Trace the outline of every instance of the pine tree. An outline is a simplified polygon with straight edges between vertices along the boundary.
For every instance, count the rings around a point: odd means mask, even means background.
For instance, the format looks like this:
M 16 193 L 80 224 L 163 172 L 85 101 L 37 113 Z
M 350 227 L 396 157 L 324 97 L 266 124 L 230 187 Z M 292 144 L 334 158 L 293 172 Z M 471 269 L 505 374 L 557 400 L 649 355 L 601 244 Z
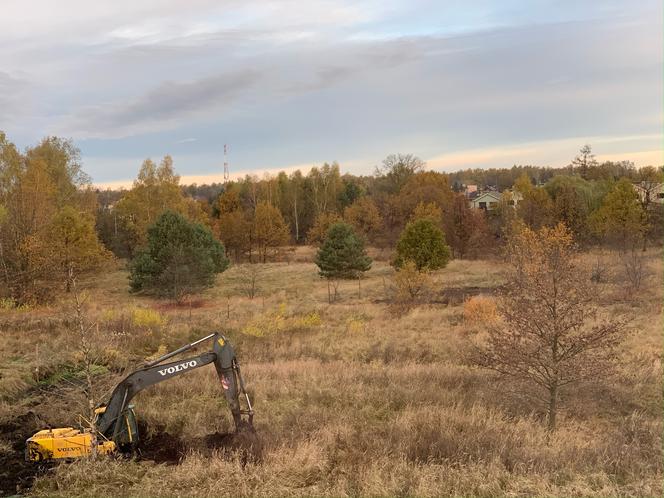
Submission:
M 210 287 L 214 284 L 215 275 L 224 271 L 228 266 L 223 245 L 215 239 L 209 229 L 200 224 L 188 221 L 184 216 L 167 210 L 147 231 L 148 246 L 146 250 L 138 255 L 131 263 L 130 285 L 133 292 L 143 292 L 160 296 L 168 296 L 178 302 L 182 301 L 184 297 Z
M 324 241 L 314 261 L 319 268 L 319 275 L 325 278 L 334 285 L 334 296 L 336 300 L 337 290 L 336 282 L 340 279 L 346 279 L 361 278 L 362 274 L 370 269 L 372 261 L 366 253 L 362 239 L 354 232 L 351 225 L 339 221 L 331 226 Z M 328 286 L 328 297 L 330 298 Z

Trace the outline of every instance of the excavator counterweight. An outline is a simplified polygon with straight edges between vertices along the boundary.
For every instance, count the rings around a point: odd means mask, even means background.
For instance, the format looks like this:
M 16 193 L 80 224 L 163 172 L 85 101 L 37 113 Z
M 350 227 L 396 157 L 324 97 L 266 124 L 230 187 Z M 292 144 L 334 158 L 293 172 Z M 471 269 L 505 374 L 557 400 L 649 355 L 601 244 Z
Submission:
M 231 411 L 236 431 L 249 429 L 253 431 L 253 408 L 246 390 L 234 349 L 225 337 L 219 333 L 214 333 L 145 364 L 127 376 L 114 388 L 108 402 L 97 407 L 92 429 L 61 428 L 41 430 L 27 440 L 25 457 L 27 461 L 40 462 L 46 460 L 69 459 L 84 457 L 94 454 L 108 454 L 120 451 L 125 453 L 133 451 L 139 443 L 138 429 L 133 405 L 129 404 L 132 398 L 142 390 L 156 384 L 204 366 L 213 363 L 219 378 L 222 390 Z M 212 350 L 192 357 L 165 363 L 164 362 L 208 340 L 212 340 Z

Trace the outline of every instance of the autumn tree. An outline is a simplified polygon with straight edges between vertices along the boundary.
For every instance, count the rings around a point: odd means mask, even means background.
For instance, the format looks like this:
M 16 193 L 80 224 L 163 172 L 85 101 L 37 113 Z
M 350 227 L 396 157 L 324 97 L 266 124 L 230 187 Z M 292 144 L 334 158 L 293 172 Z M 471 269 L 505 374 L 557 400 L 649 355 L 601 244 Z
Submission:
M 82 172 L 79 162 L 78 150 L 68 141 L 52 137 L 42 140 L 37 146 L 30 148 L 23 155 L 0 131 L 0 205 L 4 214 L 0 222 L 0 276 L 4 281 L 2 288 L 6 290 L 8 295 L 18 302 L 47 300 L 55 286 L 62 281 L 62 273 L 53 270 L 65 256 L 61 251 L 65 249 L 51 234 L 55 216 L 63 209 L 70 207 L 85 217 L 94 213 L 96 200 L 88 182 L 89 178 Z M 69 245 L 67 251 L 77 251 L 76 247 Z
M 515 199 L 516 203 L 516 211 L 519 218 L 530 228 L 537 229 L 551 222 L 551 216 L 553 208 L 552 202 L 547 192 L 543 187 L 534 187 L 525 173 L 514 183 L 514 189 L 521 197 L 521 199 Z
M 74 279 L 89 272 L 99 269 L 102 264 L 110 259 L 110 254 L 99 241 L 94 224 L 94 219 L 89 213 L 81 212 L 70 206 L 64 206 L 55 216 L 48 227 L 38 235 L 37 245 L 34 257 L 41 260 L 40 264 L 50 266 L 60 272 L 53 279 L 59 281 L 64 279 L 66 292 L 70 292 Z
M 483 237 L 487 231 L 485 216 L 483 210 L 474 210 L 470 208 L 468 200 L 463 194 L 455 194 L 449 210 L 449 214 L 445 218 L 443 225 L 445 229 L 446 239 L 452 251 L 452 255 L 456 258 L 463 258 L 468 256 L 481 242 Z
M 137 246 L 131 247 L 129 252 L 133 255 L 136 249 L 147 242 L 147 230 L 163 212 L 168 211 L 179 213 L 191 220 L 202 223 L 207 222 L 207 218 L 196 202 L 192 199 L 185 197 L 180 187 L 180 177 L 174 171 L 172 158 L 166 155 L 158 166 L 150 158 L 144 161 L 132 188 L 121 198 L 116 207 L 117 214 L 126 221 L 127 227 L 134 235 L 128 239 L 137 241 Z
M 315 262 L 319 269 L 319 275 L 328 280 L 328 299 L 330 303 L 337 298 L 337 285 L 339 279 L 351 279 L 358 278 L 358 283 L 363 273 L 369 270 L 372 262 L 366 253 L 362 239 L 354 231 L 351 225 L 339 221 L 330 227 L 322 245 L 316 254 Z M 330 282 L 334 289 L 334 297 L 330 293 Z
M 507 254 L 511 267 L 508 282 L 500 296 L 498 308 L 504 320 L 489 328 L 486 342 L 475 349 L 471 357 L 475 364 L 492 370 L 507 378 L 533 385 L 541 391 L 546 408 L 548 430 L 555 430 L 561 390 L 580 381 L 599 381 L 609 373 L 620 338 L 623 322 L 601 320 L 597 306 L 593 301 L 596 291 L 590 288 L 590 278 L 581 266 L 571 232 L 562 223 L 552 228 L 544 227 L 536 231 L 524 226 L 511 237 L 507 247 Z
M 444 174 L 432 171 L 420 172 L 411 176 L 404 185 L 398 197 L 398 201 L 403 213 L 402 217 L 404 221 L 409 217 L 419 203 L 427 204 L 432 203 L 442 210 L 443 216 L 448 212 L 452 202 L 454 194 L 451 189 L 448 176 Z
M 425 167 L 425 162 L 412 154 L 399 154 L 390 154 L 383 160 L 381 165 L 376 167 L 376 177 L 381 178 L 386 190 L 390 193 L 394 194 L 399 192 L 410 178 Z
M 325 212 L 317 216 L 313 225 L 307 234 L 307 243 L 311 245 L 320 246 L 323 242 L 331 226 L 341 221 L 341 217 L 335 213 Z
M 338 207 L 339 195 L 343 188 L 343 184 L 341 178 L 339 165 L 336 161 L 331 164 L 325 163 L 320 168 L 316 167 L 312 168 L 307 176 L 310 188 L 309 192 L 315 211 L 316 216 L 326 211 L 336 212 Z
M 576 240 L 587 239 L 588 227 L 588 218 L 591 211 L 598 206 L 597 192 L 591 183 L 578 176 L 571 176 L 557 175 L 547 182 L 545 188 L 553 202 L 553 217 L 556 222 L 563 222 L 574 233 Z
M 637 193 L 630 181 L 626 179 L 620 179 L 605 197 L 601 206 L 592 216 L 591 222 L 596 233 L 610 241 L 617 243 L 623 252 L 641 242 L 647 230 L 646 217 Z
M 170 297 L 179 303 L 187 296 L 213 286 L 215 275 L 224 271 L 228 266 L 223 245 L 216 240 L 209 229 L 201 224 L 189 221 L 183 215 L 168 210 L 159 216 L 154 224 L 148 228 L 147 235 L 148 243 L 146 249 L 135 257 L 130 266 L 130 283 L 131 291 Z
M 252 224 L 243 211 L 238 209 L 233 211 L 221 213 L 215 225 L 215 230 L 218 237 L 223 243 L 228 253 L 233 253 L 235 262 L 240 261 L 245 251 L 250 250 L 250 246 L 252 241 Z
M 662 191 L 662 186 L 664 183 L 664 173 L 663 168 L 656 168 L 652 166 L 647 166 L 640 169 L 638 173 L 638 178 L 637 191 L 639 196 L 639 200 L 644 214 L 644 219 L 646 226 L 642 249 L 644 252 L 646 248 L 648 237 L 655 239 L 661 238 L 664 219 L 662 205 L 656 201 L 657 197 Z
M 436 225 L 440 225 L 442 222 L 442 212 L 440 208 L 436 204 L 432 202 L 428 203 L 420 202 L 415 208 L 410 217 L 409 221 L 413 221 L 421 219 L 429 219 L 435 223 Z
M 353 226 L 356 231 L 370 241 L 375 241 L 381 232 L 383 224 L 381 215 L 374 201 L 368 197 L 362 197 L 349 206 L 344 211 L 344 220 Z
M 259 202 L 254 215 L 253 226 L 253 234 L 254 240 L 259 252 L 259 256 L 264 264 L 266 262 L 267 254 L 269 249 L 287 244 L 289 239 L 289 230 L 281 214 L 278 209 L 266 202 Z
M 407 261 L 413 261 L 419 271 L 428 270 L 435 270 L 446 266 L 450 258 L 450 248 L 446 243 L 444 233 L 434 222 L 429 219 L 419 219 L 408 224 L 402 233 L 396 247 L 396 258 L 393 264 L 398 268 L 402 267 Z

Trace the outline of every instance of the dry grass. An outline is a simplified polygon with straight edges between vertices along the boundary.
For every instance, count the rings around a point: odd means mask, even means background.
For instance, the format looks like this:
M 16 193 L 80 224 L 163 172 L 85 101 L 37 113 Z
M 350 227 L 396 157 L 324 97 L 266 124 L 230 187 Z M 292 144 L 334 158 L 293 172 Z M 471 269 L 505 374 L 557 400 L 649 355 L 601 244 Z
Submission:
M 136 321 L 128 318 L 115 348 L 132 353 L 133 362 L 163 347 L 172 348 L 218 328 L 228 334 L 238 349 L 250 393 L 255 400 L 257 428 L 265 444 L 263 462 L 243 465 L 239 458 L 191 453 L 177 466 L 107 459 L 59 466 L 55 473 L 39 479 L 33 493 L 39 496 L 486 496 L 662 496 L 662 471 L 661 260 L 655 251 L 648 253 L 648 264 L 653 277 L 645 281 L 637 297 L 625 298 L 618 270 L 609 282 L 597 284 L 605 314 L 632 314 L 632 331 L 625 339 L 617 375 L 598 384 L 585 384 L 565 391 L 559 429 L 551 438 L 544 429 L 538 406 L 525 403 L 487 373 L 465 366 L 462 352 L 477 336 L 467 334 L 473 320 L 470 301 L 480 314 L 487 312 L 489 296 L 449 306 L 435 301 L 398 316 L 389 315 L 386 287 L 394 272 L 385 262 L 377 262 L 362 283 L 362 299 L 357 299 L 357 282 L 342 282 L 339 302 L 327 305 L 327 288 L 309 262 L 271 263 L 262 268 L 259 296 L 249 300 L 243 293 L 239 268 L 230 268 L 196 308 L 173 308 L 126 292 L 126 274 L 120 269 L 89 283 L 89 313 L 110 329 L 119 327 L 119 317 L 136 309 L 159 309 L 158 315 L 143 312 Z M 55 370 L 74 354 L 62 315 L 53 308 L 26 313 L 0 312 L 3 340 L 0 349 L 0 372 L 17 372 L 0 380 L 0 419 L 20 414 L 36 403 L 44 419 L 57 424 L 75 420 L 75 392 L 53 388 L 44 393 L 34 392 L 34 368 Z M 139 417 L 185 439 L 231 430 L 231 420 L 221 396 L 213 369 L 201 369 L 140 394 L 135 401 Z M 495 288 L 503 283 L 503 266 L 497 261 L 452 261 L 447 268 L 433 274 L 434 286 L 442 295 L 450 289 Z M 295 256 L 306 260 L 306 250 Z

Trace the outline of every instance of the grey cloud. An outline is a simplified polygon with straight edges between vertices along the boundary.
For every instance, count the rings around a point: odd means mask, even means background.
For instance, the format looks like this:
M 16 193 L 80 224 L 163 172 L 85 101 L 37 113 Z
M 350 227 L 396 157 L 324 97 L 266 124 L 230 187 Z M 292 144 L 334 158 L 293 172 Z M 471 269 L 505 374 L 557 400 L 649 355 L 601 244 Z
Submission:
M 70 127 L 79 134 L 91 136 L 109 136 L 146 131 L 150 128 L 155 129 L 179 119 L 183 119 L 204 111 L 218 110 L 230 105 L 253 86 L 261 76 L 261 71 L 248 69 L 230 73 L 226 73 L 189 82 L 165 82 L 132 101 L 126 102 L 121 101 L 95 107 L 88 107 L 71 117 Z

